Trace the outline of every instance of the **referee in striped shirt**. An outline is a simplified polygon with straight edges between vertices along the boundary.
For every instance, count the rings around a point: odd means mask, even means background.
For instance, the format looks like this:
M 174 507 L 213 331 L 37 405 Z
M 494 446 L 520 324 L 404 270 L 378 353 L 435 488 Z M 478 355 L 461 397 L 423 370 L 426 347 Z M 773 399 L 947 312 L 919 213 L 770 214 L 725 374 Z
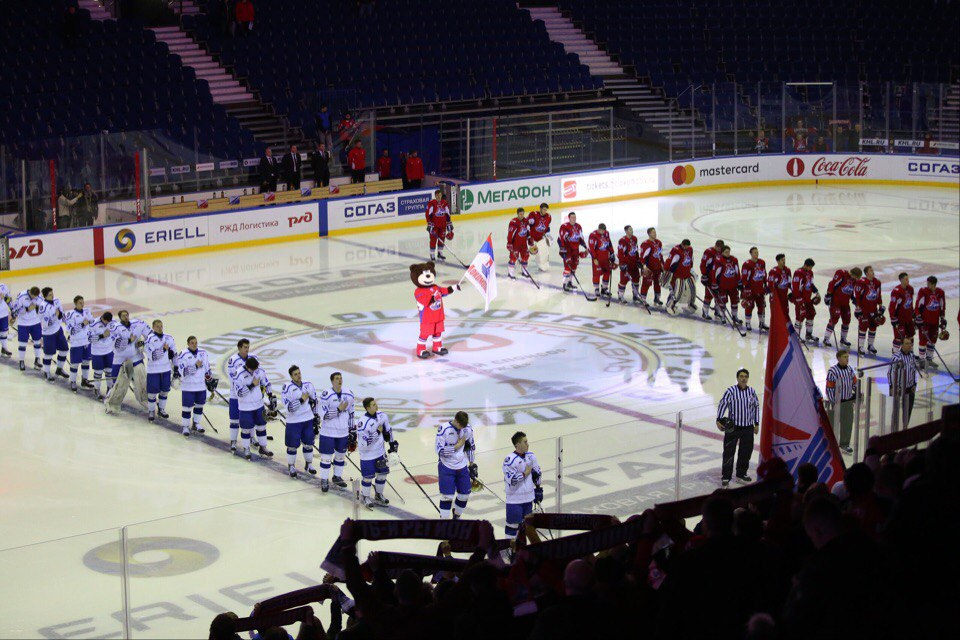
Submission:
M 890 383 L 890 393 L 895 399 L 899 393 L 903 403 L 902 407 L 895 407 L 895 411 L 903 411 L 904 418 L 901 425 L 901 429 L 908 427 L 914 404 L 916 387 L 918 376 L 916 361 L 913 352 L 913 337 L 905 337 L 902 341 L 900 350 L 894 353 L 891 359 L 888 374 L 888 379 Z
M 849 454 L 853 453 L 850 443 L 853 420 L 855 393 L 857 378 L 853 369 L 848 365 L 849 359 L 849 353 L 846 349 L 837 350 L 837 363 L 828 370 L 826 381 L 826 396 L 829 403 L 827 410 L 828 415 L 834 419 L 837 403 L 839 403 L 839 446 L 843 452 Z
M 737 482 L 746 483 L 753 481 L 747 474 L 749 463 L 753 448 L 754 435 L 759 432 L 759 403 L 758 396 L 752 388 L 748 387 L 749 371 L 741 368 L 737 373 L 737 385 L 727 388 L 718 406 L 717 419 L 717 427 L 724 432 L 721 485 L 725 487 L 729 484 L 733 470 L 734 455 L 737 454 L 736 469 Z M 739 444 L 739 453 L 736 452 Z

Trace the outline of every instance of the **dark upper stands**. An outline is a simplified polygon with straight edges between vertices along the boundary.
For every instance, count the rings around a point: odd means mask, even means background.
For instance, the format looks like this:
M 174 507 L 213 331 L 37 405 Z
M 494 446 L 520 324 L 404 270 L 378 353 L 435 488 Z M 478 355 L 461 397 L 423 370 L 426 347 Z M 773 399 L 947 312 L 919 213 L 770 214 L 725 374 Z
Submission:
M 320 2 L 313 0 L 256 0 L 255 29 L 245 37 L 226 38 L 215 16 L 184 16 L 185 28 L 190 29 L 242 77 L 294 125 L 303 127 L 308 136 L 314 133 L 313 115 L 321 91 L 335 90 L 351 93 L 350 108 L 398 105 L 590 89 L 603 86 L 573 54 L 565 54 L 562 46 L 549 40 L 543 23 L 532 21 L 509 0 L 464 1 L 460 0 L 394 0 L 378 3 L 372 17 L 359 19 L 354 1 Z M 213 9 L 211 1 L 199 3 Z
M 32 159 L 50 158 L 63 151 L 62 137 L 149 129 L 154 132 L 145 143 L 170 161 L 196 162 L 195 143 L 200 152 L 200 160 L 255 155 L 258 148 L 251 133 L 241 130 L 238 122 L 213 102 L 205 82 L 196 79 L 193 70 L 182 66 L 178 57 L 168 52 L 166 44 L 157 42 L 153 32 L 127 22 L 92 21 L 86 11 L 78 11 L 77 35 L 72 46 L 65 38 L 65 0 L 13 0 L 3 3 L 0 20 L 0 140 L 14 156 Z M 129 135 L 130 148 L 139 145 L 143 138 Z

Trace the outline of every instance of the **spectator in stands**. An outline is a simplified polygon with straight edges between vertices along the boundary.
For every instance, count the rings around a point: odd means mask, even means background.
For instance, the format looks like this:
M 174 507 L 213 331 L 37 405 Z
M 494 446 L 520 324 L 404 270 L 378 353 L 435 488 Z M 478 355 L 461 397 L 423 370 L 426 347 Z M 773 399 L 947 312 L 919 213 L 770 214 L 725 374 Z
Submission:
M 812 146 L 812 152 L 817 153 L 829 153 L 830 149 L 828 144 L 823 136 L 818 136 L 815 143 Z
M 325 187 L 329 185 L 330 177 L 330 166 L 331 155 L 326 145 L 322 142 L 317 142 L 315 150 L 310 154 L 310 158 L 314 179 L 314 187 Z
M 315 117 L 318 137 L 320 141 L 326 145 L 327 149 L 332 149 L 333 147 L 331 119 L 327 104 L 322 104 Z
M 361 140 L 357 140 L 348 154 L 348 164 L 351 174 L 353 183 L 363 183 L 365 179 L 366 167 L 366 155 Z
M 253 28 L 255 13 L 254 6 L 250 0 L 239 0 L 236 6 L 235 14 L 239 35 L 247 35 Z
M 98 215 L 98 195 L 94 192 L 90 183 L 86 182 L 82 191 L 79 204 L 73 212 L 77 219 L 75 226 L 81 227 L 92 226 Z
M 64 21 L 64 25 L 63 30 L 65 43 L 70 47 L 75 47 L 78 41 L 80 25 L 80 17 L 76 0 L 68 0 Z
M 593 568 L 586 561 L 578 559 L 569 563 L 564 571 L 563 580 L 565 595 L 557 604 L 543 611 L 538 617 L 536 625 L 530 636 L 530 640 L 552 640 L 575 639 L 595 637 L 597 621 L 594 616 L 595 598 L 592 587 L 594 579 Z
M 419 158 L 417 150 L 413 150 L 407 161 L 406 166 L 407 177 L 410 189 L 420 189 L 424 175 L 423 161 Z
M 917 148 L 916 153 L 921 154 L 935 155 L 939 154 L 939 149 L 934 147 L 933 146 L 933 138 L 931 132 L 926 132 L 923 137 L 923 141 L 921 146 Z
M 805 462 L 798 467 L 797 476 L 797 482 L 795 488 L 795 493 L 802 498 L 806 491 L 817 482 L 818 476 L 818 469 L 813 463 Z
M 284 157 L 282 162 L 283 178 L 287 185 L 287 189 L 300 189 L 302 174 L 302 161 L 296 145 L 291 145 L 290 150 Z
M 74 217 L 73 206 L 80 200 L 81 196 L 80 192 L 67 186 L 61 186 L 58 201 L 58 228 L 65 228 L 81 226 L 78 219 Z
M 216 616 L 211 623 L 209 633 L 209 640 L 240 640 L 241 636 L 236 633 L 236 624 L 238 617 L 236 613 L 232 612 L 226 612 Z
M 402 151 L 399 156 L 399 168 L 400 174 L 402 181 L 402 188 L 405 190 L 409 188 L 409 181 L 407 177 L 407 171 L 408 155 L 406 152 Z
M 761 154 L 767 152 L 769 149 L 769 138 L 762 129 L 758 129 L 755 138 L 755 149 L 757 154 Z
M 224 36 L 231 37 L 235 34 L 236 26 L 236 12 L 233 4 L 233 0 L 214 0 L 211 12 L 213 16 L 214 23 L 219 25 Z
M 384 149 L 380 158 L 377 159 L 376 166 L 376 170 L 379 175 L 380 180 L 389 180 L 391 173 L 391 164 L 392 160 L 389 155 L 389 150 Z
M 264 150 L 264 155 L 260 159 L 258 170 L 259 174 L 260 189 L 261 193 L 275 192 L 277 188 L 278 176 L 278 168 L 272 153 L 272 149 L 268 147 Z

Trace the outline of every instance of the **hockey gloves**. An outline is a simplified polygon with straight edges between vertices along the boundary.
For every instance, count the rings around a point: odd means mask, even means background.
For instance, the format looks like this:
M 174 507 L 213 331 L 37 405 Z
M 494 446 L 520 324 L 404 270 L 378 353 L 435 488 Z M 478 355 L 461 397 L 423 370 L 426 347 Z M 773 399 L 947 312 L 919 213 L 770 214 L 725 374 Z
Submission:
M 832 306 L 832 300 L 833 298 L 832 294 L 828 293 L 824 299 L 825 304 L 828 306 Z
M 478 467 L 476 463 L 471 463 L 468 468 L 471 480 L 477 480 L 479 477 Z
M 534 491 L 534 503 L 538 504 L 542 503 L 544 496 L 543 487 L 537 486 Z
M 206 387 L 208 391 L 212 393 L 216 391 L 218 387 L 219 379 L 215 377 L 208 377 L 206 380 Z
M 348 450 L 351 453 L 357 450 L 357 435 L 356 431 L 350 431 L 347 436 Z
M 277 411 L 278 403 L 276 396 L 271 392 L 268 396 L 269 402 L 268 406 L 271 411 L 275 412 Z
M 397 453 L 399 448 L 399 444 L 398 441 L 394 440 L 389 443 L 388 452 L 389 453 Z

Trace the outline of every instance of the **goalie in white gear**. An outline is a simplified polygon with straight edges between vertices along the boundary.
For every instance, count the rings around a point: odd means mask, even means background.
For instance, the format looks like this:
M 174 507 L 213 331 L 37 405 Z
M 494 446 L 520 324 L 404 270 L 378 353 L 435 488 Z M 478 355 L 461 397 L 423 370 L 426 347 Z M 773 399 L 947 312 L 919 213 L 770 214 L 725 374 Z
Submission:
M 516 450 L 505 458 L 503 466 L 506 502 L 506 519 L 505 532 L 508 537 L 517 537 L 525 516 L 532 512 L 534 503 L 540 504 L 543 499 L 543 490 L 541 486 L 541 470 L 535 455 L 530 452 L 526 434 L 522 432 L 516 432 L 511 439 Z
M 319 412 L 322 417 L 322 423 L 319 434 L 321 490 L 326 493 L 329 489 L 329 477 L 332 459 L 333 473 L 332 484 L 344 489 L 347 485 L 342 476 L 345 456 L 348 450 L 353 450 L 356 446 L 356 433 L 354 429 L 354 408 L 355 396 L 349 389 L 343 387 L 343 376 L 339 371 L 330 375 L 332 386 L 321 393 L 319 400 Z
M 305 470 L 314 476 L 317 472 L 313 464 L 314 451 L 313 446 L 314 440 L 319 430 L 319 408 L 317 394 L 312 383 L 303 381 L 301 369 L 294 364 L 288 370 L 291 380 L 284 385 L 281 398 L 286 408 L 285 445 L 287 449 L 288 472 L 291 477 L 297 477 L 296 464 L 297 449 L 302 447 Z
M 203 434 L 205 430 L 201 423 L 208 388 L 216 388 L 218 381 L 213 376 L 210 366 L 208 352 L 199 348 L 196 336 L 189 336 L 187 340 L 187 349 L 182 351 L 176 356 L 174 364 L 181 378 L 182 408 L 182 435 L 189 436 L 192 422 L 192 428 L 199 434 Z
M 171 389 L 171 378 L 180 376 L 179 370 L 172 370 L 173 361 L 176 357 L 176 346 L 173 336 L 163 333 L 163 322 L 158 319 L 152 322 L 152 330 L 146 337 L 144 341 L 144 356 L 146 360 L 146 385 L 148 404 L 148 419 L 153 421 L 158 414 L 162 418 L 169 418 L 165 410 L 168 395 Z
M 396 454 L 400 444 L 394 439 L 388 417 L 382 412 L 378 412 L 378 404 L 374 398 L 368 397 L 363 400 L 364 413 L 356 422 L 356 430 L 360 459 L 360 467 L 362 479 L 361 488 L 362 503 L 369 509 L 373 508 L 374 504 L 386 506 L 390 502 L 384 495 L 384 489 L 389 471 L 387 454 Z M 375 496 L 371 498 L 371 487 L 375 483 Z M 389 450 L 384 444 L 389 442 Z

